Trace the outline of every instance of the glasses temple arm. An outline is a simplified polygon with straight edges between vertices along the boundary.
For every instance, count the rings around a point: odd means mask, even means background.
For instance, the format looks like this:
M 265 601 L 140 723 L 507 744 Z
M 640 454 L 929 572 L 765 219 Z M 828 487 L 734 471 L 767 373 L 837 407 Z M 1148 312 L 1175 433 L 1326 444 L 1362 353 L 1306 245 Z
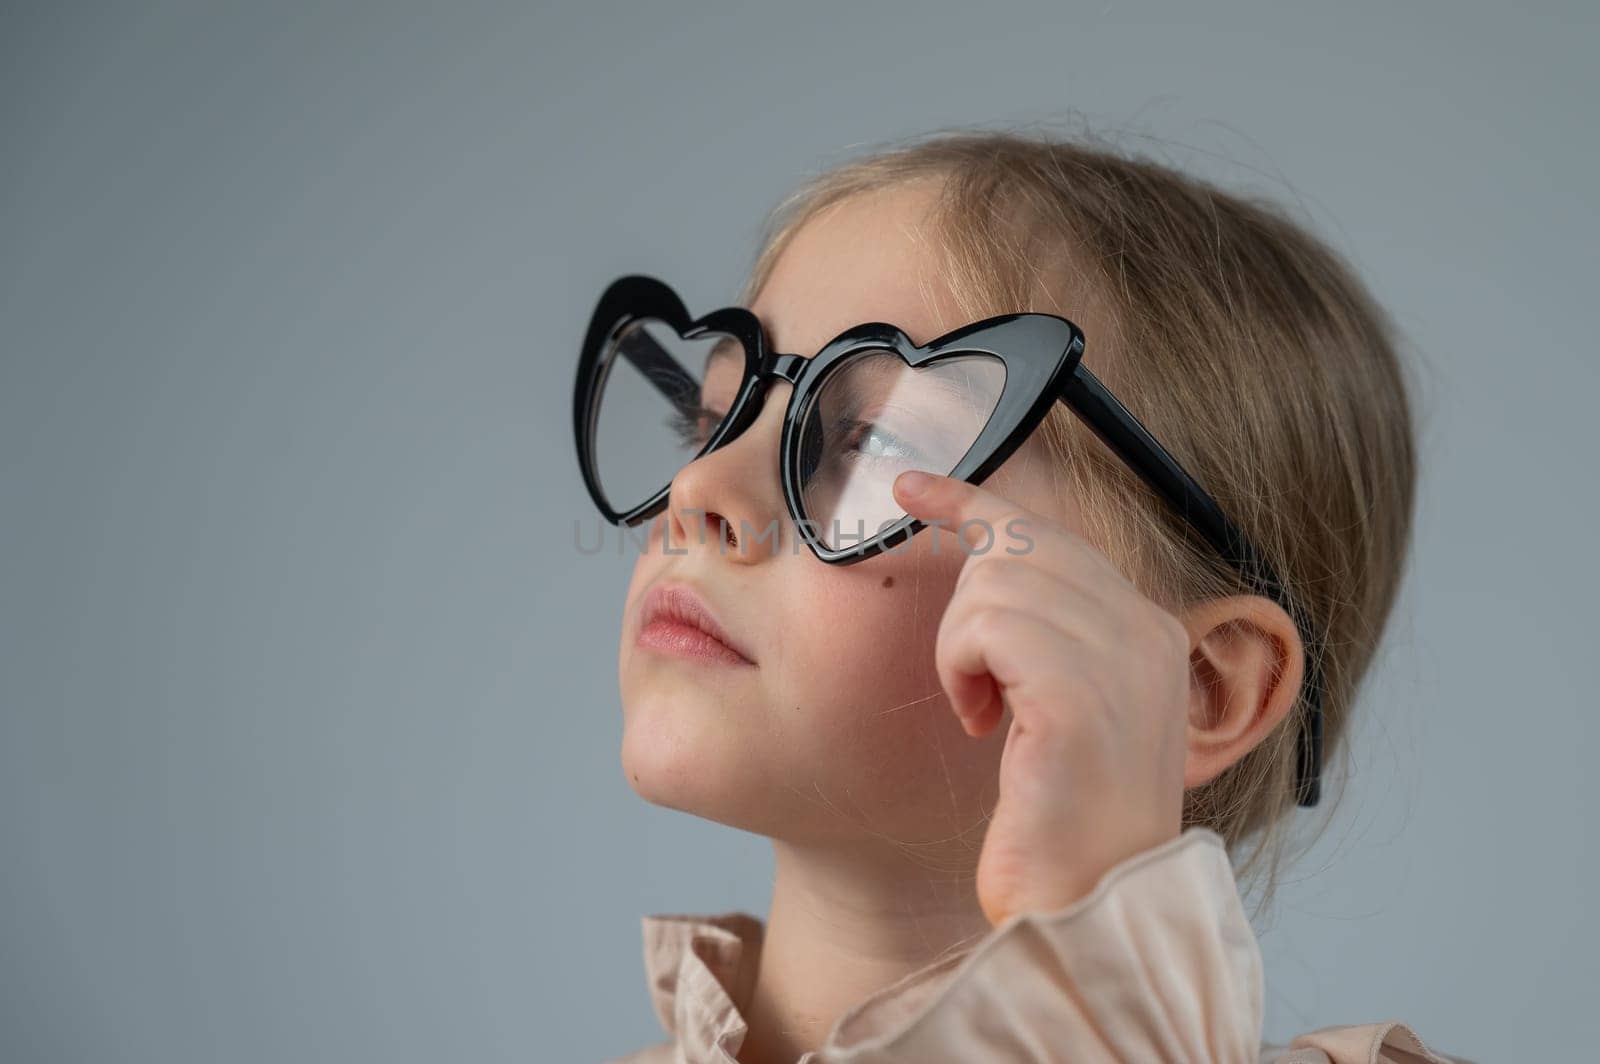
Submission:
M 1299 603 L 1286 593 L 1272 567 L 1242 532 L 1176 460 L 1080 361 L 1059 394 L 1118 456 L 1153 487 L 1220 554 L 1267 595 L 1282 604 L 1293 617 L 1307 649 L 1308 717 L 1299 737 L 1296 788 L 1298 805 L 1310 806 L 1319 801 L 1322 733 L 1320 654 L 1312 653 L 1313 639 L 1309 620 Z

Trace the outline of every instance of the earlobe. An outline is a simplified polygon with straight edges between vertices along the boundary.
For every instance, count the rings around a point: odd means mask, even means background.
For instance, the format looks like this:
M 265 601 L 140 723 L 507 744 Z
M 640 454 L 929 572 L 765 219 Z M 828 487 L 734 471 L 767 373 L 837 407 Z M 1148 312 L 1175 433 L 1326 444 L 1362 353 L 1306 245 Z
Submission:
M 1207 783 L 1243 758 L 1273 732 L 1294 704 L 1303 671 L 1300 640 L 1291 617 L 1278 605 L 1265 597 L 1243 595 L 1208 600 L 1185 609 L 1180 616 L 1194 639 L 1190 656 L 1191 677 L 1185 788 Z

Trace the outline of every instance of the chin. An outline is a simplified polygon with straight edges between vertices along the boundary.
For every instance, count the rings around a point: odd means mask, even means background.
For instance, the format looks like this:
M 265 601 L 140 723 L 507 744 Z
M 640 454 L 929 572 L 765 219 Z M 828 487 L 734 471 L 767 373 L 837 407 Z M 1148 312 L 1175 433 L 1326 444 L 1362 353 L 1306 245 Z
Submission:
M 620 763 L 629 786 L 648 803 L 747 828 L 745 812 L 769 804 L 760 759 L 751 757 L 752 745 L 761 740 L 740 726 L 733 713 L 750 711 L 748 706 L 732 708 L 706 698 L 703 692 L 688 690 L 653 690 L 625 699 Z

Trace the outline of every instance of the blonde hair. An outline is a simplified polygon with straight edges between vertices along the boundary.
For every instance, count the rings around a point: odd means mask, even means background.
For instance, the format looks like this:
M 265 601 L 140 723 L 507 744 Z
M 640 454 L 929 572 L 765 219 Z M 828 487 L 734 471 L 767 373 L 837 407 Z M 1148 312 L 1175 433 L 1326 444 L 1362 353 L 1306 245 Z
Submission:
M 1086 363 L 1210 493 L 1274 566 L 1286 589 L 1304 604 L 1317 632 L 1307 648 L 1323 657 L 1324 758 L 1347 762 L 1350 711 L 1389 618 L 1409 551 L 1417 461 L 1408 382 L 1389 317 L 1338 255 L 1271 202 L 1230 194 L 1163 163 L 1121 152 L 1089 136 L 1056 137 L 1008 131 L 955 130 L 915 138 L 819 173 L 779 204 L 768 220 L 740 302 L 752 304 L 791 238 L 809 218 L 850 196 L 932 179 L 942 187 L 931 217 L 932 250 L 966 319 L 1026 310 L 1056 313 L 1086 325 Z M 1155 601 L 1169 605 L 1252 591 L 1071 412 L 1057 404 L 1039 431 L 1088 524 L 1090 540 Z M 1220 834 L 1237 860 L 1245 839 L 1255 843 L 1237 871 L 1244 880 L 1265 869 L 1264 907 L 1277 881 L 1292 810 L 1296 739 L 1305 714 L 1304 691 L 1280 726 L 1234 766 L 1185 795 L 1184 825 L 1206 825 Z

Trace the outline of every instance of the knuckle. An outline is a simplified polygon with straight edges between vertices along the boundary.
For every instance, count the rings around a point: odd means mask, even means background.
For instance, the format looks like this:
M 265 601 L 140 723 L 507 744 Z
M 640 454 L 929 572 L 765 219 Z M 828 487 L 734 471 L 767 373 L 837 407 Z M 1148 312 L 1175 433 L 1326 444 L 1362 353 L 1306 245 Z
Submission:
M 1011 624 L 1011 611 L 1005 607 L 991 604 L 980 607 L 975 610 L 970 620 L 971 631 L 980 639 L 989 639 L 1001 636 Z
M 975 590 L 980 590 L 987 593 L 1003 593 L 1012 586 L 1011 566 L 1007 565 L 1004 559 L 987 555 L 973 563 L 969 581 Z
M 1037 523 L 1033 514 L 1026 510 L 1019 508 L 1014 508 L 1007 511 L 1000 516 L 998 524 L 1001 529 L 1015 529 L 1025 532 L 1032 532 L 1037 530 Z

